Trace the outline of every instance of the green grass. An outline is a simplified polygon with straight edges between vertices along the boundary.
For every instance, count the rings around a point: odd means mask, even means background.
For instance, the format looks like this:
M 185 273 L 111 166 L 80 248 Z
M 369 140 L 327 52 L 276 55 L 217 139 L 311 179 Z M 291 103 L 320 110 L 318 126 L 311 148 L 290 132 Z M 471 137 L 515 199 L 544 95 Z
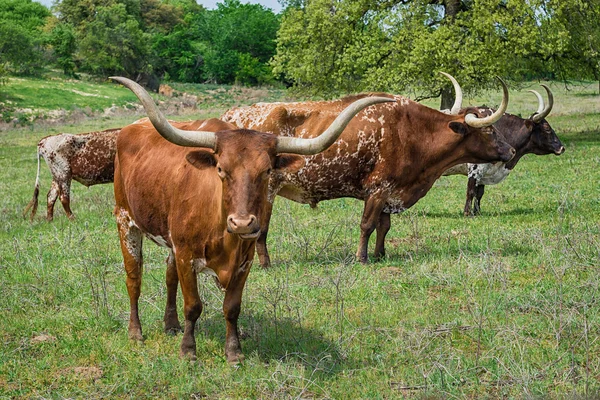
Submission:
M 563 156 L 525 157 L 504 183 L 486 188 L 481 218 L 462 218 L 466 181 L 461 177 L 442 178 L 416 206 L 402 215 L 393 216 L 385 261 L 362 266 L 353 261 L 363 203 L 350 199 L 322 202 L 316 210 L 277 198 L 269 242 L 274 267 L 266 271 L 255 265 L 245 289 L 240 321 L 246 362 L 238 368 L 228 367 L 224 355 L 225 325 L 221 311 L 222 295 L 209 278 L 199 277 L 204 310 L 198 324 L 198 362 L 193 364 L 178 357 L 180 338 L 162 334 L 162 314 L 165 301 L 165 251 L 145 241 L 145 269 L 140 309 L 146 344 L 140 346 L 127 340 L 128 298 L 112 207 L 112 184 L 88 188 L 74 184 L 72 207 L 78 219 L 69 223 L 59 208 L 54 223 L 45 223 L 41 212 L 32 224 L 20 217 L 32 193 L 36 167 L 35 144 L 40 137 L 60 131 L 78 132 L 124 125 L 128 118 L 87 120 L 84 125 L 44 126 L 11 130 L 0 134 L 0 231 L 0 398 L 466 398 L 568 398 L 598 395 L 600 388 L 600 314 L 598 304 L 600 277 L 600 117 L 599 96 L 589 95 L 596 87 L 579 86 L 569 92 L 554 84 L 557 110 L 548 118 L 568 149 Z M 514 91 L 509 112 L 526 114 L 537 107 L 531 93 Z M 42 168 L 42 200 L 49 187 L 49 172 Z M 497 92 L 472 101 L 497 101 Z M 217 113 L 213 109 L 199 111 L 200 116 Z

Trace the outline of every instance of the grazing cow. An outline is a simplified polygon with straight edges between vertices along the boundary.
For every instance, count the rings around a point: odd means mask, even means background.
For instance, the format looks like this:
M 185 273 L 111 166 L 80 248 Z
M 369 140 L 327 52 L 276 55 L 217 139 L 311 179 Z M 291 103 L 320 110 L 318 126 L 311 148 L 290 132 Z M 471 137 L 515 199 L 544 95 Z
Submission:
M 238 336 L 237 321 L 241 305 L 242 292 L 253 259 L 256 240 L 261 231 L 261 218 L 267 202 L 268 184 L 272 171 L 293 173 L 303 166 L 304 160 L 298 154 L 309 155 L 321 152 L 332 144 L 357 112 L 372 104 L 392 101 L 387 98 L 371 97 L 354 102 L 331 123 L 324 125 L 315 139 L 279 138 L 274 135 L 243 129 L 216 119 L 186 123 L 169 124 L 148 95 L 139 85 L 125 78 L 112 78 L 130 88 L 142 102 L 152 123 L 130 125 L 122 129 L 117 142 L 117 155 L 115 163 L 115 211 L 126 272 L 131 311 L 128 330 L 130 338 L 142 341 L 142 332 L 138 312 L 138 300 L 140 295 L 142 260 L 142 236 L 146 236 L 159 245 L 171 250 L 167 262 L 167 306 L 165 312 L 165 329 L 169 331 L 180 330 L 175 301 L 178 281 L 180 282 L 184 300 L 185 327 L 180 349 L 183 356 L 196 357 L 194 326 L 203 309 L 197 289 L 197 273 L 203 272 L 215 276 L 225 292 L 223 307 L 226 324 L 225 352 L 228 362 L 235 363 L 243 358 Z
M 38 204 L 40 168 L 40 158 L 43 157 L 50 170 L 52 177 L 52 184 L 47 196 L 47 221 L 53 221 L 54 204 L 59 196 L 63 207 L 68 218 L 72 219 L 74 216 L 70 208 L 70 189 L 71 181 L 74 180 L 88 187 L 97 184 L 109 183 L 113 181 L 114 171 L 114 160 L 116 152 L 116 139 L 120 129 L 111 129 L 102 131 L 79 134 L 60 134 L 43 138 L 38 144 L 37 159 L 38 157 L 37 172 L 33 197 L 23 212 L 23 217 L 31 209 L 30 219 L 33 220 L 37 210 Z
M 500 139 L 491 125 L 501 117 L 508 105 L 508 90 L 502 81 L 504 93 L 501 108 L 491 116 L 483 117 L 477 109 L 464 110 L 458 115 L 448 115 L 400 96 L 382 94 L 397 101 L 372 107 L 353 120 L 336 143 L 323 153 L 305 158 L 305 166 L 297 172 L 275 173 L 271 180 L 270 187 L 271 195 L 278 194 L 294 201 L 315 206 L 319 201 L 345 197 L 355 198 L 365 201 L 357 257 L 362 262 L 367 262 L 367 247 L 370 234 L 377 229 L 375 257 L 384 256 L 384 239 L 390 227 L 390 213 L 397 213 L 409 208 L 425 195 L 439 176 L 450 167 L 459 163 L 474 162 L 508 161 L 514 156 L 514 149 Z M 313 136 L 334 118 L 341 108 L 355 100 L 368 96 L 364 94 L 333 101 L 319 102 L 257 104 L 228 111 L 220 118 L 241 127 L 300 138 Z M 262 267 L 269 267 L 270 261 L 266 246 L 266 239 L 272 204 L 269 204 L 262 233 L 257 243 L 257 249 Z
M 551 154 L 560 155 L 564 153 L 565 149 L 555 132 L 545 118 L 551 111 L 553 106 L 553 96 L 551 90 L 546 85 L 542 85 L 548 94 L 548 103 L 545 107 L 543 98 L 538 92 L 531 90 L 538 98 L 539 106 L 537 111 L 530 118 L 526 119 L 507 113 L 498 121 L 494 125 L 497 130 L 516 151 L 515 157 L 507 162 L 501 162 L 481 164 L 460 164 L 446 171 L 443 175 L 454 175 L 459 174 L 468 176 L 468 180 L 466 200 L 464 211 L 464 216 L 479 215 L 481 211 L 481 199 L 484 193 L 485 185 L 494 185 L 503 181 L 514 168 L 519 160 L 526 154 L 546 155 Z M 478 110 L 489 116 L 495 110 L 483 107 Z M 455 87 L 458 93 L 461 87 Z

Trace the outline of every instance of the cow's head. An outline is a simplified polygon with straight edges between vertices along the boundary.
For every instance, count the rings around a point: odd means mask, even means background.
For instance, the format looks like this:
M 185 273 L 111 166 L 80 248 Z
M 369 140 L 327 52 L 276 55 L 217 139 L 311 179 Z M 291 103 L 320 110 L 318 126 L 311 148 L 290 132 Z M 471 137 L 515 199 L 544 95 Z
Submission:
M 112 78 L 123 84 L 135 93 L 142 103 L 150 120 L 160 135 L 170 142 L 181 146 L 201 148 L 188 153 L 187 159 L 194 167 L 204 169 L 211 168 L 222 181 L 222 210 L 228 231 L 244 239 L 256 239 L 260 234 L 260 224 L 259 217 L 267 199 L 269 176 L 273 170 L 293 172 L 304 166 L 304 158 L 299 155 L 314 155 L 327 149 L 341 134 L 354 115 L 364 108 L 374 104 L 394 101 L 393 99 L 380 97 L 369 97 L 358 100 L 347 107 L 320 136 L 309 139 L 284 137 L 243 129 L 219 131 L 191 131 L 181 130 L 171 125 L 158 109 L 147 92 L 133 81 L 120 77 Z
M 456 94 L 456 99 L 452 109 L 445 113 L 456 116 L 454 120 L 448 123 L 448 128 L 456 134 L 454 142 L 461 147 L 463 154 L 463 161 L 470 162 L 486 162 L 501 161 L 506 162 L 515 156 L 515 149 L 509 145 L 493 126 L 504 114 L 507 108 L 509 96 L 507 87 L 503 80 L 498 77 L 503 89 L 503 98 L 500 107 L 490 115 L 486 115 L 481 110 L 474 108 L 469 108 L 461 110 L 463 97 L 461 88 L 457 81 L 451 76 L 445 73 L 442 73 L 450 79 L 454 86 Z
M 545 118 L 551 112 L 553 105 L 553 96 L 551 91 L 548 86 L 542 85 L 546 91 L 548 96 L 548 103 L 545 107 L 543 97 L 536 91 L 530 90 L 538 99 L 539 105 L 538 109 L 525 123 L 527 129 L 531 131 L 529 142 L 526 147 L 533 153 L 539 155 L 553 154 L 560 155 L 564 153 L 565 149 L 555 132 Z

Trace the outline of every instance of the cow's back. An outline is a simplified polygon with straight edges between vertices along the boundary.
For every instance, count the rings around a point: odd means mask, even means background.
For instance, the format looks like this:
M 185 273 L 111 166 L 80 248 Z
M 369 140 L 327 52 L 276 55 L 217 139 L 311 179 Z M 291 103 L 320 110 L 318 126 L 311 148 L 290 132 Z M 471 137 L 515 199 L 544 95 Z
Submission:
M 120 129 L 110 129 L 104 131 L 88 133 L 81 135 L 76 135 L 76 139 L 82 142 L 81 147 L 72 156 L 70 162 L 73 179 L 86 186 L 113 182 L 114 176 L 114 161 L 116 153 L 116 141 Z

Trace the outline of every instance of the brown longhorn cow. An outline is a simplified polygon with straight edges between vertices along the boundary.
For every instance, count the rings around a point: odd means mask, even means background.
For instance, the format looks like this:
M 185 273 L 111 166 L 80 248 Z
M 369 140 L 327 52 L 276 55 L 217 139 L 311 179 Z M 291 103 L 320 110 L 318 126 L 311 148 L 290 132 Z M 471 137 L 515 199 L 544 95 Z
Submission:
M 409 208 L 424 196 L 443 172 L 456 164 L 474 162 L 508 161 L 514 156 L 515 150 L 501 139 L 491 125 L 499 119 L 507 108 L 508 90 L 502 81 L 504 94 L 501 106 L 493 115 L 485 117 L 476 109 L 466 109 L 455 115 L 448 115 L 400 96 L 376 94 L 393 98 L 397 102 L 378 105 L 365 111 L 351 122 L 337 142 L 323 153 L 305 157 L 305 166 L 297 172 L 274 173 L 270 185 L 271 194 L 277 194 L 297 202 L 314 205 L 323 200 L 347 197 L 363 200 L 364 204 L 357 258 L 362 262 L 368 262 L 367 247 L 370 235 L 377 229 L 375 257 L 384 256 L 384 239 L 390 227 L 390 213 L 397 213 Z M 273 133 L 277 135 L 301 138 L 314 137 L 347 104 L 370 95 L 364 94 L 333 101 L 292 103 L 261 103 L 248 107 L 233 109 L 225 113 L 221 119 L 241 127 Z M 270 203 L 265 218 L 262 234 L 257 243 L 257 251 L 263 268 L 270 265 L 266 242 L 268 222 L 272 208 Z
M 548 94 L 548 105 L 544 104 L 543 97 L 536 91 L 530 90 L 538 99 L 539 106 L 536 112 L 529 118 L 525 119 L 518 116 L 506 113 L 494 126 L 502 136 L 516 151 L 516 155 L 508 162 L 500 162 L 480 164 L 459 164 L 446 171 L 442 175 L 468 175 L 467 192 L 464 212 L 465 216 L 479 215 L 481 211 L 480 205 L 486 185 L 494 185 L 503 181 L 515 167 L 519 160 L 526 154 L 546 155 L 551 154 L 560 155 L 564 153 L 565 149 L 560 140 L 546 119 L 553 107 L 553 94 L 548 86 L 542 85 Z M 482 106 L 479 110 L 486 115 L 490 115 L 495 110 Z M 461 93 L 460 86 L 455 82 L 455 89 L 457 93 Z M 457 95 L 457 99 L 463 96 Z M 456 104 L 460 110 L 460 104 Z
M 45 137 L 39 141 L 37 155 L 38 163 L 33 197 L 23 212 L 23 217 L 31 209 L 30 217 L 32 221 L 37 211 L 39 191 L 40 159 L 44 158 L 52 176 L 51 188 L 47 195 L 47 220 L 52 222 L 55 202 L 59 197 L 68 218 L 72 219 L 74 216 L 70 208 L 70 191 L 71 181 L 74 180 L 88 187 L 93 185 L 113 182 L 114 170 L 114 160 L 116 152 L 116 137 L 121 129 L 110 129 L 102 131 L 79 134 L 61 134 Z
M 138 301 L 140 294 L 142 262 L 142 236 L 146 236 L 159 245 L 168 248 L 170 253 L 167 263 L 167 306 L 165 312 L 165 327 L 167 331 L 180 329 L 175 302 L 178 281 L 183 292 L 185 325 L 181 346 L 181 355 L 196 358 L 194 326 L 202 311 L 195 274 L 202 272 L 214 275 L 225 292 L 223 310 L 226 322 L 226 337 L 225 352 L 228 362 L 235 363 L 243 359 L 237 327 L 243 289 L 253 259 L 256 240 L 261 231 L 261 217 L 267 204 L 268 184 L 272 171 L 295 173 L 305 162 L 298 154 L 306 155 L 317 154 L 330 146 L 357 112 L 372 104 L 392 101 L 387 98 L 372 97 L 354 102 L 310 139 L 287 138 L 245 129 L 236 129 L 231 125 L 215 119 L 170 125 L 141 86 L 125 78 L 113 78 L 133 91 L 141 100 L 152 123 L 130 125 L 122 129 L 117 141 L 117 155 L 115 165 L 115 211 L 126 272 L 131 311 L 129 323 L 129 335 L 132 339 L 143 340 L 138 311 Z

